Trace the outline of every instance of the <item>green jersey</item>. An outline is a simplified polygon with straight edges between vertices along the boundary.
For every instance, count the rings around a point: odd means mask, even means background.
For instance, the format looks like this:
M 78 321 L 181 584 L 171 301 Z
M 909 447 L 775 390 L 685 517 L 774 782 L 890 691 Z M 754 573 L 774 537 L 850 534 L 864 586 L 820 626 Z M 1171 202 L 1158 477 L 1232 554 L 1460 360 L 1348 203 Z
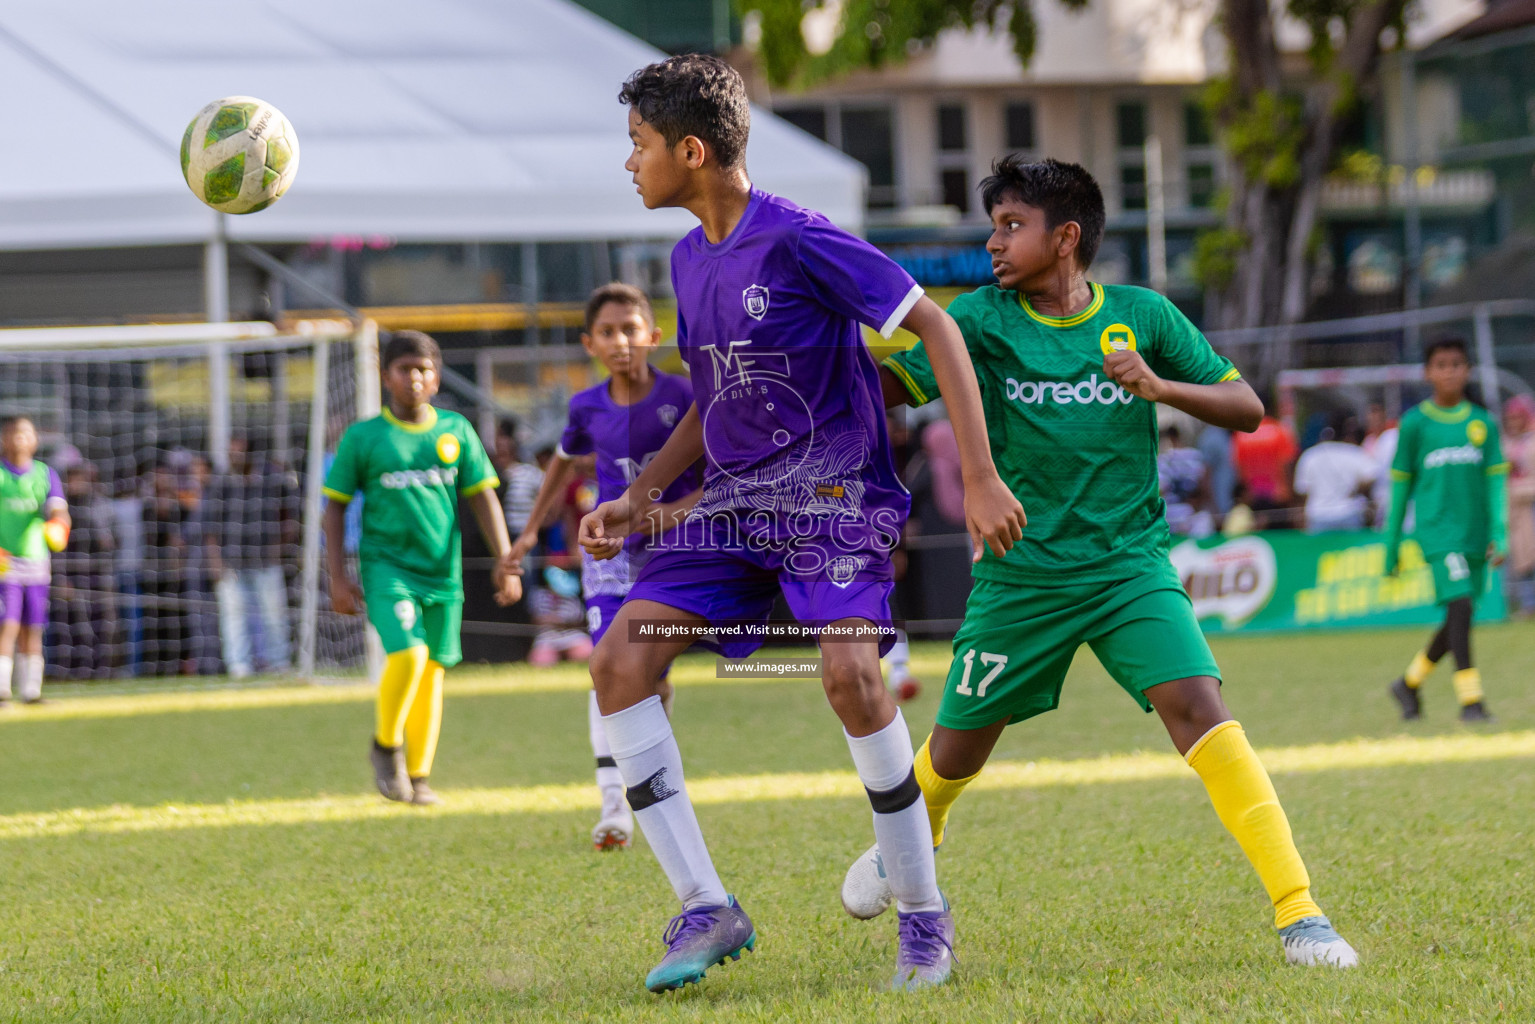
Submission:
M 498 486 L 499 482 L 477 434 L 463 415 L 433 408 L 430 420 L 420 424 L 402 422 L 385 409 L 380 416 L 354 424 L 345 431 L 325 481 L 324 492 L 335 501 L 349 502 L 357 492 L 364 496 L 359 556 L 365 578 L 381 571 L 402 581 L 422 597 L 440 600 L 462 597 L 460 526 L 458 520 L 458 499 Z
M 1497 425 L 1487 411 L 1465 400 L 1450 408 L 1439 407 L 1430 398 L 1409 411 L 1401 418 L 1398 443 L 1391 469 L 1393 480 L 1406 483 L 1405 491 L 1396 489 L 1402 500 L 1414 499 L 1416 521 L 1414 536 L 1427 558 L 1457 552 L 1476 558 L 1483 557 L 1490 542 L 1502 543 L 1503 502 L 1495 499 L 1490 479 L 1508 473 L 1509 466 L 1502 454 Z M 1393 510 L 1392 524 L 1400 523 L 1399 510 Z
M 0 547 L 6 554 L 0 567 L 0 578 L 19 584 L 47 584 L 51 579 L 50 554 L 44 535 L 44 528 L 50 505 L 64 503 L 63 494 L 57 474 L 41 461 L 34 459 L 24 471 L 0 459 Z
M 1166 570 L 1169 536 L 1157 475 L 1158 433 L 1154 404 L 1131 395 L 1103 373 L 1103 357 L 1112 350 L 1137 350 L 1156 373 L 1167 379 L 1205 385 L 1239 378 L 1238 373 L 1172 303 L 1156 292 L 1131 286 L 1094 285 L 1090 304 L 1077 315 L 1057 319 L 1037 313 L 1019 293 L 992 285 L 956 298 L 948 309 L 961 329 L 977 375 L 992 454 L 1002 479 L 1019 499 L 1029 519 L 1021 541 L 1002 559 L 987 552 L 973 570 L 977 578 L 1009 582 L 1060 584 L 1122 580 Z M 926 350 L 921 343 L 884 361 L 919 406 L 939 396 Z

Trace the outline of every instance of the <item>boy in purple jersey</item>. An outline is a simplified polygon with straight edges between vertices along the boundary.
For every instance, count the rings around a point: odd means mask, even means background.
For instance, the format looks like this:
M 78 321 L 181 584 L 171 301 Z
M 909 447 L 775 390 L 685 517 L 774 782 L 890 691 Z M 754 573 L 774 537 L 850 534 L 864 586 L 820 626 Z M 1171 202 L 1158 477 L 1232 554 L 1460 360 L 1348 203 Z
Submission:
M 18 645 L 21 652 L 17 693 L 26 704 L 40 702 L 43 677 L 43 636 L 47 621 L 51 572 L 49 552 L 63 550 L 71 523 L 60 479 L 54 470 L 34 458 L 39 442 L 31 419 L 17 416 L 0 421 L 0 563 L 0 701 L 9 701 Z
M 754 946 L 754 926 L 715 871 L 686 790 L 680 753 L 658 693 L 664 670 L 699 634 L 714 630 L 712 646 L 730 658 L 747 656 L 761 641 L 747 628 L 765 622 L 780 591 L 798 620 L 852 635 L 844 642 L 822 641 L 823 683 L 871 801 L 875 834 L 897 852 L 885 859 L 900 910 L 896 988 L 921 988 L 946 981 L 952 965 L 953 920 L 937 885 L 909 732 L 881 677 L 876 626 L 889 626 L 890 548 L 898 538 L 909 504 L 891 459 L 878 373 L 857 325 L 867 322 L 888 336 L 901 325 L 925 339 L 952 391 L 949 407 L 965 461 L 967 524 L 976 546 L 1002 553 L 1022 534 L 1023 511 L 998 477 L 989 453 L 975 376 L 954 322 L 890 259 L 815 213 L 752 187 L 744 162 L 750 115 L 743 81 L 729 65 L 713 56 L 682 55 L 639 70 L 622 88 L 634 150 L 626 164 L 648 208 L 683 207 L 701 222 L 672 252 L 680 347 L 688 363 L 696 400 L 664 447 L 621 496 L 600 505 L 581 524 L 582 545 L 599 558 L 615 555 L 681 471 L 705 456 L 704 494 L 688 520 L 658 543 L 591 663 L 605 729 L 637 819 L 683 906 L 665 933 L 667 953 L 645 982 L 655 992 L 700 980 L 707 968 Z
M 518 566 L 538 542 L 539 528 L 566 489 L 575 458 L 595 454 L 599 502 L 618 498 L 665 443 L 694 398 L 688 379 L 652 369 L 646 357 L 661 341 L 649 301 L 642 291 L 627 284 L 611 283 L 594 290 L 587 303 L 582 343 L 588 354 L 601 361 L 611 377 L 571 397 L 566 428 L 521 534 L 514 541 L 511 558 Z M 619 553 L 605 561 L 583 554 L 582 584 L 592 642 L 599 642 L 616 615 L 648 553 L 649 535 L 642 532 L 630 536 Z M 593 690 L 589 703 L 589 729 L 603 811 L 591 837 L 597 850 L 629 847 L 634 827 L 621 776 L 612 757 Z M 697 499 L 698 473 L 689 468 L 664 491 L 661 501 L 683 512 Z M 662 681 L 662 701 L 670 705 L 671 687 Z

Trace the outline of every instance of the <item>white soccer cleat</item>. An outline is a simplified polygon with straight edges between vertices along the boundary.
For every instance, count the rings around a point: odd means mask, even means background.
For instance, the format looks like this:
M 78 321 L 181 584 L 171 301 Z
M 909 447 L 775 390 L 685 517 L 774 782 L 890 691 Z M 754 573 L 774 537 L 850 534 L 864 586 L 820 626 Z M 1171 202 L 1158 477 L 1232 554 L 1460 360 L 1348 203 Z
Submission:
M 875 918 L 888 909 L 894 902 L 894 895 L 890 887 L 877 842 L 856 859 L 847 871 L 841 890 L 841 901 L 845 910 L 850 916 L 862 920 Z
M 1288 963 L 1304 966 L 1330 966 L 1340 968 L 1357 967 L 1359 960 L 1357 952 L 1339 935 L 1325 916 L 1307 916 L 1281 929 L 1278 932 Z
M 601 851 L 626 848 L 631 845 L 634 829 L 633 816 L 621 787 L 611 787 L 603 791 L 602 816 L 592 832 L 592 841 L 596 850 Z

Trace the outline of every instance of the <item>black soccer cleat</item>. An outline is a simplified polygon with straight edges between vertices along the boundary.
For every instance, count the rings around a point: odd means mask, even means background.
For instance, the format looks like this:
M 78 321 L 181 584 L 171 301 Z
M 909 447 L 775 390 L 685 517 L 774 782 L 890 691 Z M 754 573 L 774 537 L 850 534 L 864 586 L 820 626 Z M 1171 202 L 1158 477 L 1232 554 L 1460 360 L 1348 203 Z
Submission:
M 1421 702 L 1417 690 L 1408 686 L 1404 677 L 1400 677 L 1389 686 L 1389 692 L 1396 700 L 1401 708 L 1403 720 L 1418 720 L 1421 716 Z
M 410 803 L 419 806 L 435 806 L 443 803 L 443 799 L 435 793 L 428 783 L 428 777 L 422 776 L 409 778 L 412 793 Z
M 413 792 L 405 765 L 403 747 L 388 748 L 380 746 L 375 739 L 370 746 L 370 761 L 374 771 L 376 784 L 381 795 L 391 800 L 401 802 L 412 802 Z
M 1493 715 L 1486 709 L 1482 700 L 1461 706 L 1460 717 L 1461 722 L 1488 722 L 1493 720 Z

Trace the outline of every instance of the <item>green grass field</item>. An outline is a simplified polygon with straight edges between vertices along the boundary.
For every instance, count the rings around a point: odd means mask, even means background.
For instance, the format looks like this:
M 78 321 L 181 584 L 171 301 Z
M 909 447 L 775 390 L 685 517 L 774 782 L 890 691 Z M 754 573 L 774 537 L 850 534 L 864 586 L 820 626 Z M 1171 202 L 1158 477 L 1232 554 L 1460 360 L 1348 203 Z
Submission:
M 586 840 L 595 812 L 581 671 L 467 668 L 452 672 L 435 784 L 450 804 L 427 811 L 387 804 L 372 793 L 366 758 L 372 698 L 362 685 L 155 692 L 154 687 L 52 688 L 53 704 L 0 711 L 0 1021 L 40 1021 L 991 1021 L 1535 1021 L 1535 625 L 1481 628 L 1477 643 L 1496 724 L 1473 731 L 1456 723 L 1446 668 L 1426 685 L 1426 720 L 1406 728 L 1383 691 L 1422 637 L 1402 631 L 1218 640 L 1228 702 L 1272 767 L 1321 904 L 1364 958 L 1354 973 L 1284 966 L 1259 883 L 1151 716 L 1141 715 L 1084 650 L 1068 681 L 1062 710 L 1008 730 L 989 775 L 958 803 L 939 873 L 957 909 L 959 965 L 951 987 L 910 997 L 879 992 L 894 963 L 894 920 L 857 923 L 841 912 L 837 892 L 846 863 L 871 841 L 868 812 L 837 725 L 815 682 L 712 681 L 712 661 L 692 660 L 680 670 L 675 722 L 720 872 L 759 926 L 758 950 L 680 994 L 657 998 L 641 988 L 674 902 L 642 840 L 628 853 L 595 855 Z M 933 644 L 917 651 L 927 690 L 906 712 L 918 742 L 930 725 L 947 649 Z

